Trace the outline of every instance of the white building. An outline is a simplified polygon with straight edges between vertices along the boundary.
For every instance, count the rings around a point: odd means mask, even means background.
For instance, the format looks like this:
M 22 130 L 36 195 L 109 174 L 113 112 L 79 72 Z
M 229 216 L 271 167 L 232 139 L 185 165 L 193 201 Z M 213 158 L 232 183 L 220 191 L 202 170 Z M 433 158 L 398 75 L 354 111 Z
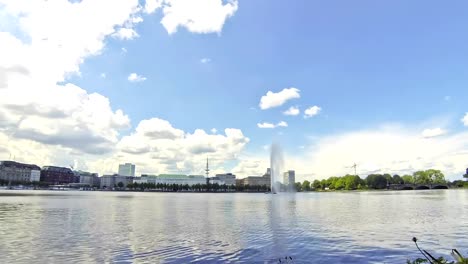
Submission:
M 124 164 L 120 164 L 119 166 L 118 175 L 126 176 L 130 176 L 134 177 L 135 175 L 135 165 L 130 163 L 126 163 Z
M 134 183 L 143 184 L 141 183 L 166 184 L 188 185 L 191 186 L 197 184 L 206 184 L 206 177 L 199 175 L 193 175 L 169 174 L 160 174 L 159 176 L 151 175 L 143 175 L 140 177 L 134 178 Z
M 0 180 L 11 182 L 36 182 L 40 181 L 40 175 L 41 171 L 40 167 L 31 164 L 27 164 L 11 161 L 0 161 Z
M 101 177 L 100 178 L 100 188 L 103 189 L 112 189 L 118 187 L 119 183 L 123 183 L 123 188 L 126 188 L 128 184 L 133 183 L 133 181 L 134 177 L 129 176 L 115 175 L 105 175 Z
M 225 173 L 227 174 L 216 174 L 216 176 L 212 178 L 214 180 L 220 184 L 221 185 L 225 184 L 228 185 L 235 185 L 236 183 L 236 177 L 234 174 L 230 173 Z M 214 181 L 213 183 L 215 183 Z
M 78 176 L 79 176 L 79 183 L 81 184 L 85 184 L 91 186 L 99 187 L 100 185 L 100 178 L 99 178 L 97 173 L 92 173 L 81 171 L 74 171 L 74 174 Z

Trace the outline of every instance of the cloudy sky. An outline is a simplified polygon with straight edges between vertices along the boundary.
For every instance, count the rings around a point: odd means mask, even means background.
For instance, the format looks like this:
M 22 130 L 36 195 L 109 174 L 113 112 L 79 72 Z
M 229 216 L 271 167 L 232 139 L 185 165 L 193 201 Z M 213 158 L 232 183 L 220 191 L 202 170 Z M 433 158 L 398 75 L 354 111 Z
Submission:
M 353 172 L 349 167 L 356 162 L 361 177 L 373 172 L 406 173 L 425 168 L 441 169 L 451 179 L 460 179 L 468 163 L 468 2 L 462 0 L 446 2 L 421 0 L 367 1 L 297 1 L 291 2 L 264 0 L 125 0 L 74 0 L 0 0 L 0 160 L 13 159 L 39 165 L 69 166 L 102 174 L 116 172 L 119 163 L 130 162 L 137 164 L 137 173 L 202 173 L 206 157 L 210 158 L 213 172 L 233 172 L 242 177 L 263 173 L 268 165 L 270 143 L 277 142 L 283 147 L 286 169 L 296 169 L 299 180 L 321 178 Z

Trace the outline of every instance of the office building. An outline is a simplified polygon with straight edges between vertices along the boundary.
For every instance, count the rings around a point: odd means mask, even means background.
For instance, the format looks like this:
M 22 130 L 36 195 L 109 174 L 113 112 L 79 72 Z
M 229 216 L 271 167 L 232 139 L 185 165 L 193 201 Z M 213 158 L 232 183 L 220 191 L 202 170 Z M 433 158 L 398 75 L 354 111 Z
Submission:
M 49 184 L 53 184 L 57 185 L 60 184 L 79 183 L 80 179 L 80 177 L 74 174 L 72 170 L 68 168 L 63 167 L 49 166 L 44 166 L 41 171 L 40 178 L 41 181 Z
M 223 184 L 230 185 L 235 185 L 236 183 L 236 177 L 234 174 L 230 173 L 227 173 L 223 174 L 216 174 L 216 176 L 212 179 L 215 180 L 219 181 L 222 186 Z
M 283 177 L 283 183 L 287 188 L 289 190 L 293 190 L 295 187 L 295 172 L 294 170 L 290 170 L 286 172 L 284 172 Z
M 119 167 L 118 174 L 124 176 L 130 176 L 134 177 L 135 175 L 135 165 L 130 163 L 126 163 L 124 164 L 120 164 Z
M 8 182 L 39 182 L 41 173 L 40 167 L 31 164 L 27 164 L 11 161 L 0 161 L 0 180 Z
M 99 187 L 100 185 L 100 180 L 97 173 L 93 173 L 81 171 L 74 171 L 75 175 L 79 177 L 79 183 L 83 185 L 87 185 L 91 187 Z

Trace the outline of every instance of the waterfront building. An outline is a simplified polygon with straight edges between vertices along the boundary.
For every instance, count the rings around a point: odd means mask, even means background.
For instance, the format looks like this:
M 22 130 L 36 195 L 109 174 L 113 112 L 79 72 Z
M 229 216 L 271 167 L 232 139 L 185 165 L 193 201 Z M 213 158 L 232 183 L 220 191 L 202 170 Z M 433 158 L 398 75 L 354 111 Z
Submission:
M 290 170 L 286 172 L 284 172 L 283 177 L 283 184 L 285 185 L 289 185 L 293 186 L 295 183 L 295 172 L 294 170 Z
M 130 176 L 134 177 L 135 175 L 135 165 L 130 163 L 126 163 L 124 164 L 120 164 L 119 166 L 118 175 L 126 176 Z
M 227 173 L 223 174 L 216 174 L 216 176 L 211 179 L 219 181 L 222 186 L 222 184 L 231 185 L 236 185 L 236 177 L 234 174 L 230 173 Z
M 115 175 L 104 175 L 100 177 L 100 188 L 103 189 L 110 189 L 114 188 L 115 184 Z
M 128 184 L 130 184 L 134 182 L 134 180 L 133 182 L 134 177 L 115 174 L 113 175 L 103 175 L 100 179 L 100 188 L 103 189 L 111 189 L 116 187 L 121 183 L 123 184 L 121 188 L 126 188 Z
M 257 186 L 264 186 L 262 185 L 270 186 L 271 184 L 271 175 L 267 174 L 262 175 L 264 176 L 249 176 L 244 179 L 244 185 Z
M 237 179 L 235 180 L 236 186 L 244 186 L 245 184 L 245 179 Z
M 99 187 L 100 185 L 100 181 L 99 177 L 97 173 L 93 173 L 81 171 L 74 171 L 75 175 L 79 177 L 79 183 L 81 184 L 90 186 L 95 187 Z
M 41 181 L 50 184 L 56 184 L 54 185 L 60 184 L 79 183 L 80 179 L 79 176 L 75 175 L 71 169 L 63 167 L 49 166 L 44 166 L 41 171 L 40 178 Z
M 143 175 L 134 179 L 134 182 L 140 184 L 144 183 L 161 184 L 166 184 L 187 185 L 191 186 L 197 184 L 206 184 L 206 178 L 201 175 L 194 175 L 172 174 L 160 174 L 159 176 L 151 175 Z
M 0 180 L 11 182 L 39 182 L 40 180 L 41 170 L 39 166 L 31 164 L 26 164 L 13 161 L 0 161 Z

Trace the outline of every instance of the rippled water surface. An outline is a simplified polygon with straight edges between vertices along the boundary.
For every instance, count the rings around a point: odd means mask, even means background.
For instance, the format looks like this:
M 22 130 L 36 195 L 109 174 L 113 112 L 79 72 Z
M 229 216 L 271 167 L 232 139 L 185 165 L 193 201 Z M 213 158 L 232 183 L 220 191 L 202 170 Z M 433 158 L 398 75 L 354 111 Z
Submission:
M 468 256 L 468 190 L 432 190 L 426 191 L 322 193 L 279 194 L 275 195 L 259 194 L 132 193 L 117 192 L 25 191 L 0 191 L 0 263 L 186 263 L 190 262 L 209 263 L 232 262 L 257 263 L 278 263 L 278 259 L 290 255 L 295 263 L 405 263 L 406 259 L 420 257 L 410 239 L 414 236 L 418 237 L 422 246 L 434 253 L 447 256 L 451 248 L 457 248 Z

